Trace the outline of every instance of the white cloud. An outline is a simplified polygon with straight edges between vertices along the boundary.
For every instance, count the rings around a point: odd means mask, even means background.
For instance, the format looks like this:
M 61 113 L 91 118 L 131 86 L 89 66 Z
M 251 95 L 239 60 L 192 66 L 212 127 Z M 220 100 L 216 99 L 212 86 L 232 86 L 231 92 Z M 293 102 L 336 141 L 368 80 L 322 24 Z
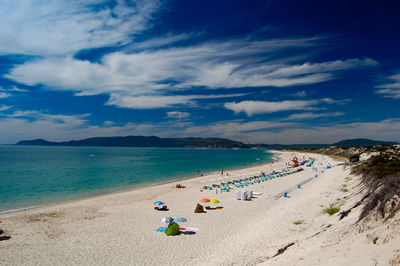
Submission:
M 138 0 L 128 5 L 127 1 L 119 0 L 115 1 L 115 5 L 101 6 L 110 1 L 98 0 L 76 1 L 61 1 L 34 0 L 30 1 L 0 1 L 0 25 L 5 25 L 0 32 L 0 54 L 60 55 L 71 54 L 83 49 L 126 44 L 132 40 L 132 36 L 148 28 L 153 14 L 160 8 L 160 2 L 156 0 Z
M 377 94 L 381 94 L 384 97 L 396 99 L 400 99 L 400 73 L 398 74 L 387 77 L 390 83 L 388 83 L 381 85 L 377 86 L 377 88 L 382 88 L 376 91 Z
M 254 121 L 250 122 L 238 121 L 224 121 L 210 124 L 205 126 L 191 126 L 186 128 L 180 135 L 189 136 L 193 136 L 220 137 L 227 138 L 240 139 L 243 141 L 253 143 L 251 139 L 245 140 L 242 136 L 247 134 L 250 132 L 263 132 L 266 130 L 292 126 L 295 124 L 291 123 L 271 122 L 267 121 Z
M 289 65 L 291 58 L 286 58 L 287 62 L 267 61 L 268 57 L 274 55 L 292 47 L 297 44 L 309 45 L 306 40 L 282 40 L 278 46 L 277 40 L 257 42 L 235 40 L 221 43 L 207 43 L 188 47 L 168 48 L 151 51 L 145 51 L 128 54 L 118 52 L 106 55 L 97 63 L 75 59 L 71 57 L 38 59 L 15 67 L 6 77 L 18 82 L 29 85 L 43 84 L 47 89 L 76 91 L 76 96 L 91 95 L 105 93 L 121 99 L 126 97 L 125 102 L 132 102 L 132 96 L 141 96 L 151 101 L 157 101 L 148 96 L 167 97 L 170 91 L 187 90 L 195 86 L 205 87 L 213 89 L 220 88 L 229 88 L 271 86 L 280 87 L 309 84 L 323 82 L 334 78 L 341 71 L 357 68 L 375 66 L 376 62 L 370 58 L 340 60 L 321 63 L 306 63 L 299 65 Z M 151 107 L 151 103 L 123 104 L 128 108 L 135 108 L 139 105 Z M 108 104 L 117 103 L 122 101 L 110 100 Z
M 112 121 L 105 121 L 104 124 L 104 126 L 109 126 L 114 125 L 114 122 Z
M 299 91 L 294 94 L 291 95 L 293 96 L 299 97 L 303 97 L 307 96 L 307 92 L 305 91 Z
M 313 119 L 323 117 L 335 117 L 344 115 L 346 113 L 340 112 L 334 112 L 332 113 L 299 113 L 293 114 L 282 120 L 302 120 Z
M 170 111 L 172 112 L 167 112 L 167 115 L 169 118 L 180 119 L 188 118 L 190 115 L 190 113 L 186 112 L 174 111 Z
M 123 50 L 127 53 L 129 53 L 129 51 L 141 50 L 152 49 L 168 45 L 190 38 L 196 35 L 190 34 L 181 34 L 175 35 L 171 33 L 170 33 L 163 36 L 150 39 L 141 42 L 137 42 L 133 43 Z
M 243 112 L 247 114 L 247 116 L 251 116 L 255 114 L 260 114 L 291 110 L 312 110 L 316 109 L 315 105 L 319 104 L 321 102 L 318 100 L 298 100 L 294 101 L 287 100 L 279 102 L 255 101 L 243 101 L 238 103 L 234 102 L 225 103 L 224 107 L 231 110 L 236 114 Z
M 18 110 L 14 112 L 14 113 L 6 115 L 6 117 L 11 118 L 16 118 L 29 119 L 39 121 L 43 121 L 52 122 L 56 124 L 63 124 L 67 125 L 71 127 L 76 127 L 84 125 L 87 121 L 85 118 L 89 116 L 91 114 L 71 115 L 55 115 L 49 114 L 39 111 L 20 111 Z
M 215 95 L 172 95 L 174 96 L 159 95 L 130 96 L 121 95 L 116 93 L 112 93 L 109 100 L 107 101 L 106 105 L 113 105 L 122 108 L 141 109 L 145 109 L 164 108 L 173 107 L 177 105 L 185 105 L 196 106 L 195 99 L 211 99 L 233 97 L 243 96 L 243 94 L 237 94 Z
M 3 98 L 7 98 L 13 96 L 11 94 L 3 92 L 0 92 L 0 99 Z
M 5 111 L 11 108 L 12 108 L 12 106 L 2 105 L 0 107 L 0 111 Z
M 351 100 L 353 99 L 340 99 L 340 100 L 329 98 L 324 98 L 320 100 L 328 104 L 330 104 L 345 105 L 353 101 Z
M 13 86 L 7 91 L 18 92 L 29 92 L 29 91 L 25 89 L 21 89 L 15 86 Z

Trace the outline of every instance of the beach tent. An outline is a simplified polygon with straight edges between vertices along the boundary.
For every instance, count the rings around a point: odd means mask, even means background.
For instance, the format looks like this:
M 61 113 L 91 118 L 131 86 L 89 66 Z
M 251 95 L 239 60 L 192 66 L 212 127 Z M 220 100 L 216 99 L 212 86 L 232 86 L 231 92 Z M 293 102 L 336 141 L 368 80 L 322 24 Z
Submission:
M 204 209 L 202 205 L 199 204 L 198 203 L 194 212 L 195 213 L 204 213 Z
M 173 236 L 178 234 L 179 230 L 179 225 L 177 223 L 173 222 L 171 223 L 169 223 L 167 230 L 165 232 L 167 236 Z

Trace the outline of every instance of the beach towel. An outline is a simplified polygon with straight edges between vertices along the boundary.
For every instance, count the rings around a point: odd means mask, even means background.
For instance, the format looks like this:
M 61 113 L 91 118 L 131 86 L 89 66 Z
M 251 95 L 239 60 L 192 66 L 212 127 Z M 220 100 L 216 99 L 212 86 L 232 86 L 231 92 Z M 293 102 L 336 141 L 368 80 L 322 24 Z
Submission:
M 167 227 L 158 227 L 160 228 L 156 229 L 156 231 L 161 232 L 165 232 L 167 229 Z

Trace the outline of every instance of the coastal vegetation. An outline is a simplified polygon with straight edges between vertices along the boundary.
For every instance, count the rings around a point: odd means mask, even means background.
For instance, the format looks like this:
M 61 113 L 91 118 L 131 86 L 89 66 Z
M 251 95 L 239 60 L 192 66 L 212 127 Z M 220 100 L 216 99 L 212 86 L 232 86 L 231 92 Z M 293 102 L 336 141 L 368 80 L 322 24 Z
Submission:
M 400 149 L 397 145 L 393 147 L 387 147 L 379 152 L 379 154 L 372 156 L 367 160 L 354 166 L 352 169 L 352 173 L 361 176 L 361 181 L 369 195 L 365 206 L 360 216 L 360 220 L 368 216 L 372 211 L 376 210 L 381 217 L 387 219 L 394 217 L 395 213 L 400 210 Z
M 346 146 L 310 149 L 302 149 L 303 152 L 311 152 L 329 155 L 338 158 L 347 159 L 351 156 L 356 155 L 363 159 L 360 162 L 348 164 L 351 168 L 351 173 L 361 177 L 360 182 L 363 189 L 364 197 L 355 205 L 358 206 L 362 203 L 364 206 L 358 221 L 377 213 L 383 219 L 387 220 L 393 218 L 400 209 L 400 145 L 379 145 L 377 146 Z M 347 186 L 344 184 L 340 190 L 343 192 L 348 192 Z M 346 182 L 350 181 L 350 177 L 345 179 Z
M 337 204 L 329 204 L 331 205 L 327 208 L 323 210 L 323 212 L 329 214 L 331 216 L 336 213 L 340 211 L 340 208 L 335 205 Z

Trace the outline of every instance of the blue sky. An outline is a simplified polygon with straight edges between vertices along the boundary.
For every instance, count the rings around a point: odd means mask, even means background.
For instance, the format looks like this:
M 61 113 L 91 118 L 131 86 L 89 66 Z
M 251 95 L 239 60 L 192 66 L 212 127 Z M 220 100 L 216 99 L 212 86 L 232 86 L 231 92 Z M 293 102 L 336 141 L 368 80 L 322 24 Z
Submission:
M 349 138 L 369 138 L 383 140 L 400 141 L 400 28 L 399 5 L 392 1 L 290 1 L 281 0 L 261 1 L 155 1 L 122 1 L 23 0 L 25 1 L 0 1 L 0 81 L 0 143 L 9 144 L 24 139 L 42 138 L 59 141 L 99 136 L 153 135 L 163 137 L 221 137 L 253 143 L 330 143 Z

